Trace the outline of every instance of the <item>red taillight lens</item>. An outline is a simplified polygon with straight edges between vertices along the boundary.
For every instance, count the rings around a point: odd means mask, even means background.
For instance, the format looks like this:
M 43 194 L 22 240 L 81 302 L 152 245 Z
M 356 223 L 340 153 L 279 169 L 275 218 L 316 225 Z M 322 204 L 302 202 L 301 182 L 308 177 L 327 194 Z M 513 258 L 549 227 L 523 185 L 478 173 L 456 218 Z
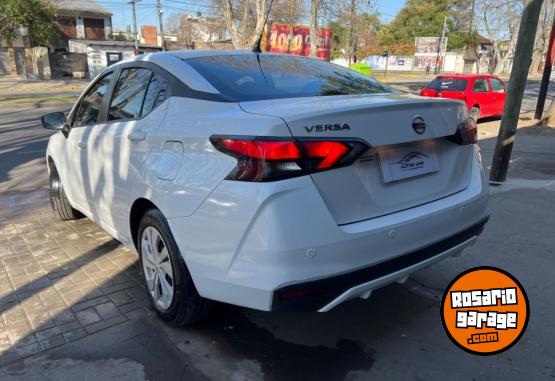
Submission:
M 271 181 L 294 177 L 331 169 L 351 164 L 355 160 L 365 151 L 368 146 L 362 142 L 354 141 L 344 141 L 296 140 L 289 138 L 262 138 L 242 137 L 214 136 L 209 139 L 216 149 L 237 158 L 238 162 L 233 171 L 228 175 L 227 179 L 243 181 Z
M 293 141 L 262 141 L 224 138 L 222 139 L 218 139 L 218 145 L 216 148 L 220 149 L 221 148 L 232 153 L 257 159 L 278 160 L 282 160 L 297 159 L 301 157 L 299 149 Z
M 459 125 L 455 134 L 449 137 L 452 141 L 458 144 L 462 145 L 477 144 L 477 124 L 470 116 L 467 120 Z
M 305 149 L 309 158 L 322 158 L 322 161 L 317 165 L 316 169 L 321 170 L 331 168 L 349 152 L 350 148 L 347 144 L 341 142 L 325 141 L 314 141 L 310 142 L 302 142 L 300 143 Z

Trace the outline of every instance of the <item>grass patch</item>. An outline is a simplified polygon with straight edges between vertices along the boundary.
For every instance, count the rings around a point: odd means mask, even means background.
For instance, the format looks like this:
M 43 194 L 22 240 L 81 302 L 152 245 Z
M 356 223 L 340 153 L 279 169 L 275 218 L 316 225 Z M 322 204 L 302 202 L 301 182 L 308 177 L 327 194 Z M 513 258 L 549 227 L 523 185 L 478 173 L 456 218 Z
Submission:
M 35 97 L 21 98 L 12 98 L 8 97 L 4 98 L 0 98 L 0 105 L 19 105 L 40 104 L 63 103 L 68 103 L 75 102 L 79 96 L 75 95 L 63 95 L 61 96 Z

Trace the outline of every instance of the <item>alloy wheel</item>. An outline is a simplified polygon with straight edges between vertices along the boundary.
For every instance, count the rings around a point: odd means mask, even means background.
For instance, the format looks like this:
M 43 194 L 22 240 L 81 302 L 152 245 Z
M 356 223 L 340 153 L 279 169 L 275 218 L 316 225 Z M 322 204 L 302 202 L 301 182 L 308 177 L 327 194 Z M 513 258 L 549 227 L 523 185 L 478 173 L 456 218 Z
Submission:
M 141 249 L 143 268 L 148 290 L 152 297 L 157 308 L 161 310 L 167 310 L 172 304 L 175 290 L 173 270 L 167 246 L 162 236 L 158 230 L 152 226 L 148 226 L 142 233 L 141 244 Z

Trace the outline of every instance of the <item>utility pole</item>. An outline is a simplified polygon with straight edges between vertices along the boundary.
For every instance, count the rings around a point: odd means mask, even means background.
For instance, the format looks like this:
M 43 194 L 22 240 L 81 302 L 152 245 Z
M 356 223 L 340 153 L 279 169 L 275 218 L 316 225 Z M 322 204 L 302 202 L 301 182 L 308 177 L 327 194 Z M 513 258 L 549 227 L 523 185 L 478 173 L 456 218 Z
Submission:
M 549 42 L 548 49 L 546 54 L 545 63 L 538 99 L 537 105 L 535 113 L 535 119 L 539 120 L 542 118 L 549 84 L 550 76 L 551 76 L 553 60 L 552 61 L 553 49 L 553 45 L 555 41 L 555 18 L 554 18 L 551 32 Z
M 163 11 L 161 3 L 161 0 L 157 0 L 157 6 L 159 21 L 159 25 L 161 40 L 162 50 L 166 52 L 166 47 L 164 35 L 163 22 Z
M 442 43 L 445 39 L 446 30 L 447 18 L 447 13 L 446 13 L 443 24 L 442 33 L 441 37 L 438 43 L 437 53 L 435 69 L 435 74 L 438 74 L 440 70 L 440 57 L 442 49 Z
M 138 43 L 137 23 L 136 18 L 136 2 L 141 0 L 129 0 L 128 3 L 132 5 L 132 9 L 133 27 L 134 37 L 135 51 L 135 55 L 138 55 L 139 50 Z
M 532 60 L 532 53 L 541 9 L 543 0 L 526 0 L 524 10 L 521 19 L 516 48 L 510 77 L 508 85 L 507 96 L 503 111 L 500 129 L 494 154 L 489 179 L 491 184 L 499 184 L 505 181 L 517 129 L 518 119 L 529 68 Z

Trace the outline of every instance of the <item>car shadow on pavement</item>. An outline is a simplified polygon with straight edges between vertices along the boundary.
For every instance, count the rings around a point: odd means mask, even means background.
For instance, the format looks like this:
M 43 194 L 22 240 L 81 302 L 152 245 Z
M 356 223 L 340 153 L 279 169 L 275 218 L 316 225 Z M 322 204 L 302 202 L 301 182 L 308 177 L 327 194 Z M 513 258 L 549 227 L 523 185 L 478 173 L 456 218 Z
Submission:
M 412 299 L 417 297 L 396 286 L 372 301 L 351 302 L 329 313 L 289 314 L 265 313 L 218 303 L 209 318 L 191 327 L 174 329 L 158 321 L 149 306 L 135 255 L 104 233 L 92 222 L 86 219 L 68 222 L 58 221 L 46 205 L 38 208 L 17 211 L 8 218 L 9 222 L 0 236 L 0 244 L 8 249 L 0 254 L 0 307 L 2 326 L 0 330 L 0 368 L 43 351 L 76 343 L 96 333 L 141 318 L 158 328 L 160 333 L 167 331 L 173 347 L 165 350 L 177 351 L 193 358 L 191 363 L 196 364 L 195 356 L 202 356 L 205 361 L 255 361 L 266 379 L 315 379 L 342 380 L 351 371 L 371 369 L 374 363 L 374 350 L 359 340 L 361 333 L 368 339 L 379 338 L 382 332 L 388 329 L 391 312 L 401 305 L 422 305 Z M 279 337 L 281 325 L 289 334 L 326 338 L 321 342 L 302 343 L 293 338 Z M 412 318 L 420 317 L 427 307 L 417 307 L 403 323 L 409 325 Z M 188 343 L 199 346 L 208 345 L 211 349 L 192 354 L 188 352 Z M 386 305 L 392 294 L 397 301 L 393 307 Z M 337 324 L 346 320 L 351 315 L 349 326 Z

